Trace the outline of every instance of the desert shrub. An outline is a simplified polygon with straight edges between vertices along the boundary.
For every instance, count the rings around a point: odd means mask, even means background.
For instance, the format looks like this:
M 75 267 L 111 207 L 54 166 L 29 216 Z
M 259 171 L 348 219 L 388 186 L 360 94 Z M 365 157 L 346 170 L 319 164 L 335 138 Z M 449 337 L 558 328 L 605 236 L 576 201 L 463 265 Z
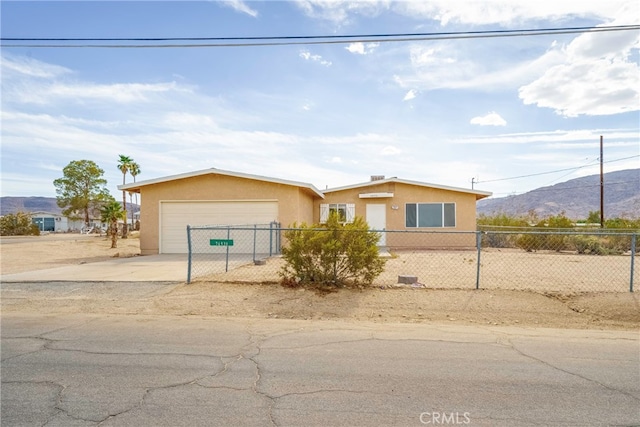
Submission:
M 526 234 L 522 234 L 517 237 L 515 243 L 517 247 L 522 249 L 528 252 L 544 249 L 545 235 L 530 233 Z
M 360 217 L 356 217 L 353 222 L 345 225 L 341 224 L 337 214 L 331 213 L 325 227 L 318 225 L 294 224 L 292 229 L 285 231 L 284 235 L 288 244 L 281 250 L 285 264 L 281 272 L 282 282 L 291 287 L 291 279 L 302 286 L 315 285 L 341 286 L 346 285 L 371 284 L 376 277 L 383 272 L 384 264 L 384 259 L 379 258 L 377 244 L 381 235 L 370 231 L 366 222 Z
M 606 249 L 602 245 L 602 239 L 598 237 L 594 236 L 589 236 L 579 235 L 577 236 L 572 236 L 571 241 L 574 246 L 577 253 L 582 254 L 588 254 L 603 255 L 607 253 Z
M 477 218 L 477 225 L 479 230 L 488 231 L 518 231 L 529 227 L 527 220 L 521 217 L 513 217 L 503 213 L 500 213 L 490 216 L 482 214 Z M 483 247 L 501 248 L 513 247 L 517 247 L 516 240 L 517 238 L 515 234 L 501 233 L 489 233 L 483 235 L 482 244 Z
M 567 235 L 563 234 L 556 234 L 553 232 L 560 232 L 572 229 L 573 225 L 572 221 L 563 214 L 559 214 L 540 221 L 531 228 L 532 234 L 523 234 L 518 237 L 516 241 L 516 246 L 527 251 L 544 250 L 549 250 L 560 251 L 568 249 L 567 239 Z
M 555 216 L 550 217 L 536 225 L 536 227 L 547 227 L 548 229 L 561 230 L 571 230 L 574 226 L 573 222 L 562 213 Z M 559 251 L 568 249 L 567 240 L 567 236 L 562 234 L 549 234 L 544 236 L 544 249 Z
M 638 233 L 640 230 L 640 219 L 614 218 L 605 221 L 605 228 L 608 231 L 613 231 L 623 233 Z M 631 250 L 632 238 L 630 234 L 614 234 L 612 235 L 608 235 L 604 242 L 604 247 L 614 253 L 622 253 Z M 640 245 L 640 238 L 636 235 L 636 254 L 638 251 L 638 245 Z
M 516 217 L 510 216 L 504 213 L 499 213 L 494 215 L 489 216 L 489 215 L 482 214 L 477 218 L 477 222 L 478 226 L 497 227 L 520 228 L 524 227 L 528 227 L 529 225 L 526 219 L 521 217 Z
M 40 235 L 40 231 L 37 225 L 32 223 L 31 215 L 23 212 L 16 212 L 18 213 L 5 215 L 0 218 L 0 235 L 6 236 L 27 235 Z
M 623 229 L 631 231 L 636 231 L 640 230 L 640 219 L 613 218 L 605 221 L 605 228 L 610 229 Z

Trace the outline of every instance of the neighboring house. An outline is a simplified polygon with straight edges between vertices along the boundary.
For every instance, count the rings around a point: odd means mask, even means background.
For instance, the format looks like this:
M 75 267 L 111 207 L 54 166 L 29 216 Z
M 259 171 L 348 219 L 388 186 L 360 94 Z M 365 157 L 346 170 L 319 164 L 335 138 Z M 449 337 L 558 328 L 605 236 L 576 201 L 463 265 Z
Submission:
M 118 190 L 141 193 L 140 244 L 142 255 L 162 253 L 185 253 L 187 249 L 186 225 L 234 225 L 267 224 L 275 220 L 286 227 L 296 223 L 315 223 L 324 221 L 330 211 L 334 210 L 342 216 L 345 222 L 350 222 L 355 215 L 364 217 L 374 230 L 475 231 L 476 201 L 492 194 L 488 192 L 450 187 L 394 178 L 373 180 L 366 183 L 319 191 L 312 184 L 222 170 L 215 168 L 117 186 Z M 387 233 L 380 246 L 401 247 L 425 247 L 424 234 L 420 240 L 414 233 Z M 425 245 L 432 247 L 467 247 L 475 245 L 470 236 L 442 235 Z
M 45 212 L 30 212 L 32 223 L 38 225 L 41 232 L 54 232 L 58 233 L 63 232 L 78 232 L 82 230 L 84 226 L 84 222 L 81 220 L 74 220 L 60 214 Z M 102 226 L 100 220 L 94 219 L 89 226 L 98 227 Z
M 41 232 L 66 232 L 74 229 L 76 223 L 63 215 L 49 212 L 30 212 L 32 223 L 37 225 Z
M 41 233 L 42 232 L 52 232 L 66 230 L 67 226 L 67 218 L 63 216 L 52 213 L 46 212 L 34 212 L 30 214 L 31 216 L 32 223 L 37 225 Z

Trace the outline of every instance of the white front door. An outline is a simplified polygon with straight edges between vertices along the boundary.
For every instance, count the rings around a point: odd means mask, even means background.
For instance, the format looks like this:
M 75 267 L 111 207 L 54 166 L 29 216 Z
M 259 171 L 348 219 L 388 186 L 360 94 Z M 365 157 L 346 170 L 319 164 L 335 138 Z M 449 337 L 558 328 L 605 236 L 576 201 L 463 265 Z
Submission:
M 366 204 L 366 220 L 368 224 L 371 229 L 377 231 L 381 231 L 386 230 L 386 204 Z M 379 241 L 378 246 L 386 246 L 386 233 L 382 232 L 381 237 Z

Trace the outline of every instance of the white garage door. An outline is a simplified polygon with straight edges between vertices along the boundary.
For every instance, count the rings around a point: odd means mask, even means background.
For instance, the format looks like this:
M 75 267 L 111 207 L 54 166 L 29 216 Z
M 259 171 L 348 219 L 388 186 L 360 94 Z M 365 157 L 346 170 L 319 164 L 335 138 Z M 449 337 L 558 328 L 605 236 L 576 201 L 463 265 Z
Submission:
M 187 233 L 186 229 L 187 225 L 240 225 L 267 224 L 273 221 L 277 221 L 278 215 L 278 201 L 226 201 L 214 202 L 210 201 L 196 202 L 167 202 L 160 202 L 160 253 L 188 253 Z

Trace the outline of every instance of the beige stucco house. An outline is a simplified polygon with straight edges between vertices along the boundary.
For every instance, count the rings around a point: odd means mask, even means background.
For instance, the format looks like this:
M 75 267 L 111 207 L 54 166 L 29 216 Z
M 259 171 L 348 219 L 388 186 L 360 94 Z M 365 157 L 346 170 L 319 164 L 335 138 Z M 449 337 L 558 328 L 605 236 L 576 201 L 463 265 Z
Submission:
M 488 192 L 464 189 L 396 178 L 372 177 L 371 181 L 353 185 L 330 189 L 323 191 L 325 199 L 316 203 L 314 220 L 321 222 L 328 211 L 337 210 L 349 220 L 352 215 L 363 216 L 373 230 L 387 230 L 381 237 L 380 245 L 398 249 L 407 248 L 448 248 L 473 247 L 475 243 L 474 236 L 464 233 L 456 234 L 458 231 L 476 231 L 476 201 L 492 194 Z
M 397 247 L 467 247 L 475 245 L 468 235 L 455 235 L 456 231 L 475 231 L 476 201 L 492 194 L 484 191 L 463 189 L 394 178 L 373 177 L 369 182 L 321 191 L 307 183 L 222 170 L 213 168 L 194 172 L 120 185 L 117 189 L 141 193 L 140 234 L 141 254 L 182 253 L 187 251 L 186 225 L 237 225 L 266 224 L 275 221 L 286 227 L 294 223 L 321 223 L 331 210 L 336 210 L 347 223 L 355 216 L 363 216 L 372 229 L 390 231 L 383 234 L 382 246 Z M 391 231 L 411 231 L 415 233 L 395 233 Z M 438 235 L 434 231 L 452 232 Z

